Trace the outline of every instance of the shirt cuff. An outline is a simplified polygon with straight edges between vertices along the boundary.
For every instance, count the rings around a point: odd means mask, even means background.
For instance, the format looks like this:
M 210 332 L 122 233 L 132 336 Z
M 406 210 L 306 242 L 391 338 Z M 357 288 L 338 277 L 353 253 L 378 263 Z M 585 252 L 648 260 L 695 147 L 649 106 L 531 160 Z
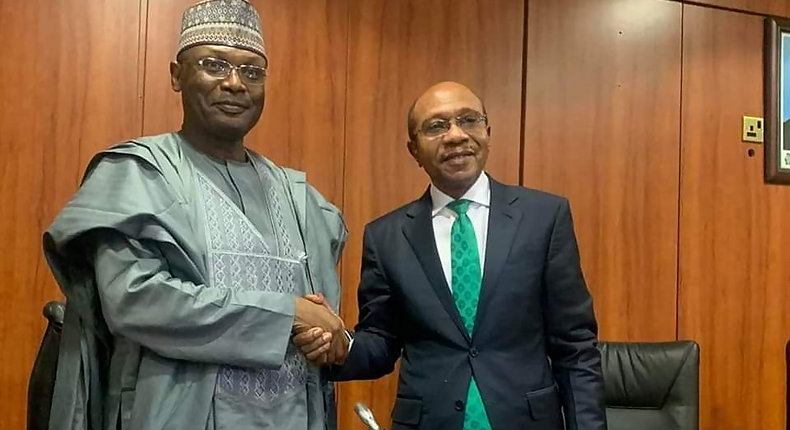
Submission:
M 348 330 L 346 330 L 344 331 L 345 335 L 349 341 L 348 352 L 350 353 L 352 347 L 354 342 L 354 338 L 352 333 Z

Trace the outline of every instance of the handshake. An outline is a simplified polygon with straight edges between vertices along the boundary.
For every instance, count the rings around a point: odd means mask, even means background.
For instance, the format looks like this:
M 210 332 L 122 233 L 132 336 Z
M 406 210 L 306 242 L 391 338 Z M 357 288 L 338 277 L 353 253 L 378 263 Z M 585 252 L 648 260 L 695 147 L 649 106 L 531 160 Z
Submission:
M 292 331 L 292 339 L 295 345 L 300 348 L 306 357 L 316 364 L 322 366 L 342 364 L 348 354 L 350 341 L 345 329 L 342 319 L 333 312 L 321 294 L 295 298 L 295 316 Z

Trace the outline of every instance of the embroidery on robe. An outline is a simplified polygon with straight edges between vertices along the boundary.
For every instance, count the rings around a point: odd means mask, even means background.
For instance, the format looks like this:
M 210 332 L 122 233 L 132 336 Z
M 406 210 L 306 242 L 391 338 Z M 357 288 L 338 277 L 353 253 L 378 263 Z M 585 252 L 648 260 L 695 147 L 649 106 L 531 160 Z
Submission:
M 205 211 L 210 277 L 212 287 L 231 289 L 235 291 L 254 290 L 300 295 L 295 281 L 303 272 L 303 263 L 299 260 L 283 218 L 281 200 L 271 182 L 275 180 L 270 175 L 262 180 L 267 197 L 278 243 L 267 243 L 246 215 L 209 179 L 198 171 L 197 177 Z M 308 374 L 306 358 L 293 344 L 289 345 L 283 365 L 278 369 L 248 369 L 230 366 L 222 366 L 219 372 L 218 389 L 228 394 L 253 398 L 268 403 L 275 403 L 305 389 Z

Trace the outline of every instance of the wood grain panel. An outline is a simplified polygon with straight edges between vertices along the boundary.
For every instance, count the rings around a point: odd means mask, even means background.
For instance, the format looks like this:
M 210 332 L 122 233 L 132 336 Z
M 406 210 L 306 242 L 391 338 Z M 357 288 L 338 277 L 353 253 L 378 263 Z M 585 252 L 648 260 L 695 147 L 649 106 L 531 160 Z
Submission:
M 677 260 L 681 37 L 681 4 L 648 0 L 536 0 L 530 2 L 525 120 L 524 185 L 568 196 L 572 206 L 585 275 L 594 297 L 602 339 L 651 341 L 676 339 L 676 264 Z
M 694 3 L 714 6 L 732 9 L 742 11 L 790 18 L 790 3 L 786 0 L 695 0 Z
M 25 429 L 27 382 L 45 325 L 42 310 L 44 303 L 60 296 L 41 252 L 41 235 L 77 187 L 83 169 L 92 153 L 110 143 L 136 135 L 140 130 L 141 107 L 137 98 L 138 33 L 140 0 L 63 0 L 59 1 L 30 0 L 22 2 L 0 1 L 0 39 L 5 41 L 4 55 L 7 60 L 0 69 L 0 148 L 0 235 L 3 239 L 3 251 L 0 255 L 0 302 L 8 305 L 0 320 L 0 429 Z
M 524 10 L 523 0 L 410 0 L 396 1 L 374 0 L 350 0 L 349 84 L 348 90 L 346 179 L 344 183 L 346 217 L 352 235 L 343 262 L 344 307 L 343 312 L 346 322 L 351 325 L 357 321 L 356 289 L 359 279 L 362 231 L 365 223 L 421 195 L 430 181 L 410 157 L 406 148 L 408 108 L 415 98 L 432 84 L 445 80 L 454 80 L 469 86 L 486 101 L 493 130 L 492 150 L 487 169 L 498 179 L 510 183 L 518 183 Z M 374 382 L 360 382 L 342 385 L 340 393 L 340 429 L 363 429 L 352 411 L 354 401 L 363 401 L 370 405 L 382 423 L 388 423 L 397 383 L 396 375 Z
M 787 249 L 790 233 L 787 227 L 787 215 L 790 211 L 790 187 L 767 185 L 763 183 L 763 147 L 741 142 L 740 129 L 742 115 L 762 116 L 762 18 L 737 13 L 687 6 L 684 15 L 684 46 L 682 160 L 679 316 L 679 336 L 699 341 L 702 352 L 701 397 L 703 430 L 784 429 L 784 344 L 790 336 L 790 267 Z
M 341 206 L 344 144 L 344 120 L 345 108 L 348 5 L 346 0 L 253 0 L 260 14 L 271 65 L 267 88 L 266 106 L 261 120 L 246 141 L 247 145 L 278 163 L 307 171 L 309 182 L 316 187 L 330 200 Z M 175 57 L 182 12 L 196 0 L 174 0 L 162 2 L 151 2 L 149 7 L 145 88 L 145 121 L 144 134 L 158 134 L 179 129 L 182 119 L 180 96 L 170 89 L 169 64 Z

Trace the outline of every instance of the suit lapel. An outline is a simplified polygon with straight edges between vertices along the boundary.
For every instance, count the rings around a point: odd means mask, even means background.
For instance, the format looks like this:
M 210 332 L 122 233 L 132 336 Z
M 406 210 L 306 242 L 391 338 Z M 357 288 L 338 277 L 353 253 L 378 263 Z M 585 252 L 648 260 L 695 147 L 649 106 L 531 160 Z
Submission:
M 403 231 L 417 258 L 430 284 L 441 303 L 459 330 L 468 341 L 470 339 L 463 324 L 444 275 L 439 256 L 436 247 L 431 214 L 432 210 L 430 194 L 426 191 L 420 200 L 416 201 L 406 213 L 411 220 L 404 225 Z
M 485 264 L 477 313 L 475 320 L 475 329 L 479 327 L 496 288 L 498 279 L 504 265 L 508 258 L 522 216 L 521 212 L 511 205 L 517 200 L 517 196 L 511 196 L 506 186 L 490 178 L 491 190 L 491 204 L 489 212 L 488 227 L 486 246 Z

